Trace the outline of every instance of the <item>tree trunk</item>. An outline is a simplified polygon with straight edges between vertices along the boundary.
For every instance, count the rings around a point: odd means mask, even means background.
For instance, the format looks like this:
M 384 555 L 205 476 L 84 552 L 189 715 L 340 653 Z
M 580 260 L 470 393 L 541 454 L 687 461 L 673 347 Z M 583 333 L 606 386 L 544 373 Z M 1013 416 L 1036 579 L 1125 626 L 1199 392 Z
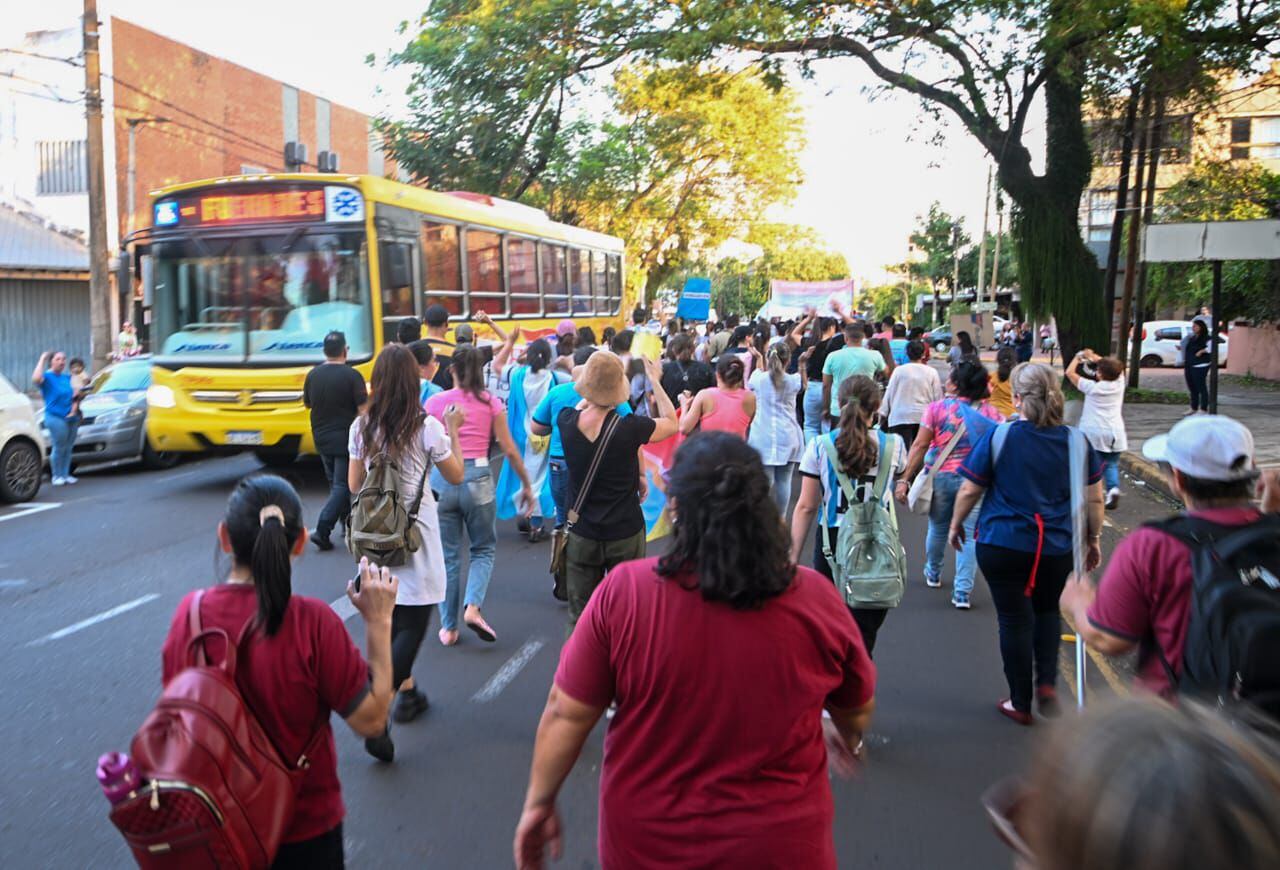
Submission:
M 1157 98 L 1155 114 L 1149 139 L 1150 160 L 1146 183 L 1145 200 L 1141 215 L 1142 223 L 1147 226 L 1152 222 L 1154 214 L 1155 192 L 1163 137 L 1166 100 L 1163 94 Z M 1128 383 L 1130 387 L 1137 388 L 1140 383 L 1140 366 L 1144 311 L 1148 273 L 1147 263 L 1140 263 L 1136 298 L 1134 306 L 1134 325 L 1132 333 Z
M 1151 90 L 1148 86 L 1144 91 L 1140 121 L 1141 133 L 1137 148 L 1137 158 L 1133 190 L 1134 208 L 1130 210 L 1127 232 L 1126 270 L 1121 305 L 1118 347 L 1117 353 L 1123 358 L 1132 335 L 1131 326 L 1132 300 L 1136 276 L 1140 214 L 1137 208 L 1145 181 L 1145 168 L 1152 133 L 1150 124 L 1151 108 Z
M 1118 270 L 1126 207 L 1128 198 L 1129 182 L 1133 151 L 1137 110 L 1140 99 L 1141 88 L 1135 85 L 1128 100 L 1121 133 L 1121 158 L 1117 186 L 1115 211 L 1109 243 L 1104 282 L 1104 305 L 1107 322 L 1108 347 L 1120 348 L 1123 340 L 1116 340 L 1113 346 L 1111 337 L 1115 330 L 1115 283 Z

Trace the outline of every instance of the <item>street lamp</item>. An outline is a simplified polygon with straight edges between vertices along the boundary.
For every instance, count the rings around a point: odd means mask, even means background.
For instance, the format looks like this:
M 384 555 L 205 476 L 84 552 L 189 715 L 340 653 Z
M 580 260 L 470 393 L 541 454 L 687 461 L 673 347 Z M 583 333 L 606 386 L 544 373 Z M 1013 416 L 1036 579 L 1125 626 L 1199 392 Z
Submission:
M 170 122 L 167 118 L 151 116 L 141 116 L 127 119 L 128 133 L 127 180 L 127 197 L 126 201 L 127 215 L 127 235 L 132 233 L 136 228 L 135 212 L 136 180 L 136 133 L 138 126 L 152 124 L 157 125 Z

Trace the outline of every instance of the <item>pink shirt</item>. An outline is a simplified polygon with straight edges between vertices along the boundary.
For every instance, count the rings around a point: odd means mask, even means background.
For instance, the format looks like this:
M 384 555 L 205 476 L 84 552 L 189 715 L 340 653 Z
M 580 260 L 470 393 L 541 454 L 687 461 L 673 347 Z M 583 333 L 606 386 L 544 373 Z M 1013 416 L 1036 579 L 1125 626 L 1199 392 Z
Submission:
M 459 441 L 464 459 L 487 458 L 492 437 L 493 421 L 498 414 L 505 412 L 505 407 L 500 400 L 486 392 L 483 399 L 479 399 L 469 392 L 456 388 L 438 393 L 427 400 L 424 407 L 427 414 L 444 423 L 445 410 L 452 404 L 458 404 L 464 412 L 465 418 L 459 430 Z
M 711 396 L 713 403 L 712 411 L 702 413 L 699 423 L 701 431 L 722 431 L 731 433 L 746 439 L 751 420 L 743 408 L 743 403 L 749 391 L 744 388 L 733 390 L 722 390 L 717 387 L 711 387 L 702 392 Z

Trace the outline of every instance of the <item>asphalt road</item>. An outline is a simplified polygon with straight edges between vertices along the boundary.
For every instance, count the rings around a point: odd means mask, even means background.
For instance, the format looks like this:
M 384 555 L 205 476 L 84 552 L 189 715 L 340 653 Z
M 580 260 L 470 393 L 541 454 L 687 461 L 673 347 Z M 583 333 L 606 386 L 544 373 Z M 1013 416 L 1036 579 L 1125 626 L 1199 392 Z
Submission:
M 186 591 L 219 578 L 213 532 L 234 481 L 258 465 L 243 457 L 197 461 L 155 473 L 126 468 L 84 474 L 76 487 L 43 490 L 35 505 L 0 508 L 0 743 L 7 755 L 0 792 L 0 867 L 130 867 L 129 855 L 112 827 L 92 770 L 100 752 L 125 748 L 158 694 L 160 650 L 173 610 Z M 522 800 L 533 737 L 564 634 L 564 608 L 552 599 L 545 566 L 549 545 L 524 543 L 511 524 L 502 524 L 497 567 L 484 613 L 501 637 L 491 646 L 467 635 L 457 648 L 443 649 L 430 631 L 415 672 L 433 702 L 424 719 L 396 729 L 397 759 L 393 766 L 376 765 L 342 723 L 335 722 L 346 803 L 347 858 L 351 867 L 509 868 L 511 838 Z M 919 576 L 924 530 L 920 518 L 902 514 L 912 579 L 904 604 L 890 615 L 879 637 L 879 710 L 868 741 L 870 762 L 857 780 L 837 783 L 835 836 L 841 867 L 980 868 L 1008 866 L 1008 856 L 988 829 L 978 798 L 987 785 L 1021 768 L 1045 728 L 1022 729 L 1000 718 L 993 707 L 1004 691 L 993 612 L 984 584 L 976 586 L 973 612 L 956 612 L 948 603 L 948 589 L 927 590 Z M 561 809 L 567 837 L 565 868 L 594 868 L 596 804 L 603 723 L 589 743 L 562 795 Z M 296 566 L 294 592 L 333 601 L 341 597 L 352 564 L 345 552 L 310 552 Z M 1108 553 L 1121 531 L 1169 509 L 1133 485 L 1103 538 Z M 300 464 L 292 471 L 312 518 L 323 500 L 324 486 L 318 465 Z M 1106 694 L 1117 677 L 1090 667 L 1089 687 Z M 362 646 L 360 619 L 346 623 Z

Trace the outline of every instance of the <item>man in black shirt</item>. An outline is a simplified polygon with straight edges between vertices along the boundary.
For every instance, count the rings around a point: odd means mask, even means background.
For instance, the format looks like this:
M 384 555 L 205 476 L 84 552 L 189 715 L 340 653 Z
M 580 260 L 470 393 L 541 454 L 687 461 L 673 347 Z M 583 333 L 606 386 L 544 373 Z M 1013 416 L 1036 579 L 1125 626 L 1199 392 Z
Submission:
M 674 336 L 670 341 L 669 350 L 673 358 L 664 364 L 661 385 L 674 404 L 679 404 L 680 394 L 686 391 L 695 396 L 703 389 L 715 386 L 715 374 L 708 364 L 694 360 L 693 355 L 695 347 L 692 337 L 682 333 Z
M 303 400 L 309 411 L 314 444 L 320 456 L 330 488 L 330 494 L 320 513 L 315 530 L 311 534 L 311 540 L 322 551 L 332 550 L 334 546 L 329 537 L 339 519 L 345 523 L 349 514 L 351 496 L 347 484 L 348 458 L 348 435 L 352 423 L 362 411 L 367 401 L 366 385 L 362 376 L 346 364 L 348 349 L 343 332 L 333 331 L 324 338 L 325 362 L 309 371 L 304 383 Z

